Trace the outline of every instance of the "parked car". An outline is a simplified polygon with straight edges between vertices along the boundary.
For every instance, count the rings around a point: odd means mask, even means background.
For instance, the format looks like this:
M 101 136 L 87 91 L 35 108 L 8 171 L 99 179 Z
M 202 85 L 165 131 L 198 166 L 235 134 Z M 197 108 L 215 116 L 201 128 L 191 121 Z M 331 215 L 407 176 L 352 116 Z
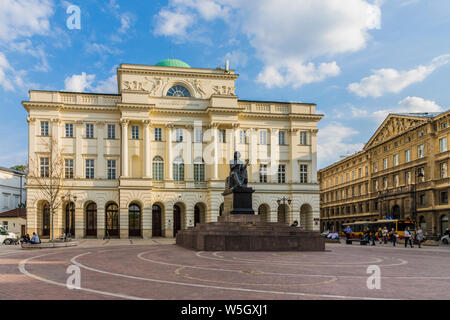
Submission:
M 0 227 L 0 244 L 2 244 L 9 245 L 17 242 L 18 240 L 18 239 L 15 233 L 9 232 L 3 227 Z
M 444 233 L 444 234 L 441 238 L 441 242 L 445 244 L 448 244 L 450 241 L 450 231 L 447 229 Z

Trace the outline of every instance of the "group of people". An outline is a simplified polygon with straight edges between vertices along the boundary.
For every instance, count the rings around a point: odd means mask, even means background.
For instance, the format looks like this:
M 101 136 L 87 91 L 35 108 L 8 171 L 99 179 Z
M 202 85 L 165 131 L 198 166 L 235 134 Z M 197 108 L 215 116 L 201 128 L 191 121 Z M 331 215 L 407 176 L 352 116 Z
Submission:
M 39 236 L 34 231 L 33 234 L 31 238 L 30 238 L 29 234 L 23 235 L 20 241 L 22 245 L 24 243 L 31 244 L 40 244 L 41 242 Z
M 379 244 L 387 244 L 389 240 L 390 240 L 395 248 L 399 235 L 393 227 L 390 232 L 386 227 L 382 228 L 380 227 L 377 231 L 373 231 L 366 227 L 363 231 L 363 235 L 364 239 L 367 243 L 371 242 L 374 247 L 377 237 Z M 415 243 L 421 249 L 421 245 L 424 240 L 424 234 L 422 229 L 418 225 L 416 229 L 412 230 L 407 226 L 404 232 L 405 245 L 405 249 L 409 244 L 412 249 Z M 353 232 L 349 225 L 344 230 L 347 239 L 351 239 L 351 236 Z
M 334 232 L 328 231 L 328 234 L 326 236 L 327 239 L 339 239 L 339 234 L 336 232 Z

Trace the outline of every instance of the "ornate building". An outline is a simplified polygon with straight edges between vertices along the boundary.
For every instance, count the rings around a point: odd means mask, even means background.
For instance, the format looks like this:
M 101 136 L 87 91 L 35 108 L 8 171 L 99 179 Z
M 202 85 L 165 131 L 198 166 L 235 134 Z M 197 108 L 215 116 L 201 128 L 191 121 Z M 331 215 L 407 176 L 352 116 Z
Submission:
M 123 238 L 131 236 L 146 237 L 157 236 L 172 237 L 180 230 L 201 222 L 215 221 L 223 209 L 224 181 L 229 172 L 229 163 L 236 149 L 242 154 L 241 159 L 250 159 L 249 183 L 256 191 L 253 197 L 253 209 L 268 221 L 281 221 L 289 223 L 297 219 L 304 228 L 319 231 L 319 186 L 317 181 L 316 124 L 323 116 L 315 114 L 315 104 L 239 100 L 235 93 L 235 82 L 238 76 L 233 70 L 192 68 L 182 61 L 170 59 L 153 66 L 122 64 L 117 71 L 119 94 L 106 94 L 30 91 L 30 100 L 22 103 L 28 114 L 30 171 L 37 170 L 44 179 L 48 177 L 53 152 L 60 151 L 64 163 L 63 192 L 65 196 L 54 217 L 55 235 L 65 231 L 80 237 L 90 236 L 102 238 L 106 233 Z M 37 182 L 31 179 L 27 182 L 27 232 L 37 232 L 45 237 L 50 233 L 50 212 L 48 202 Z M 282 197 L 290 198 L 286 203 L 276 201 Z
M 390 114 L 361 151 L 323 169 L 318 174 L 321 191 L 321 229 L 342 230 L 343 223 L 381 219 L 386 217 L 415 219 L 429 236 L 436 236 L 443 233 L 448 227 L 449 210 L 448 193 L 450 182 L 448 175 L 449 152 L 447 146 L 447 140 L 449 133 L 449 111 L 441 113 L 401 114 Z

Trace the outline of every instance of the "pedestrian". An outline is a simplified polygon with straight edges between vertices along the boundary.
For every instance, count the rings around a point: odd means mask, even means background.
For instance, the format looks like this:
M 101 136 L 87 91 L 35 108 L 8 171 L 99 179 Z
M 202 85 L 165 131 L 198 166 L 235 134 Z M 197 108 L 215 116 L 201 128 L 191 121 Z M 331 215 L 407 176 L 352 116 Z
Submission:
M 380 244 L 384 243 L 383 242 L 383 231 L 381 227 L 379 227 L 378 230 L 377 234 L 378 238 L 379 245 Z
M 346 229 L 345 227 L 344 232 L 346 236 L 347 240 L 350 240 L 352 232 L 352 228 L 351 230 L 350 226 L 346 226 Z
M 404 232 L 405 236 L 404 235 L 405 239 L 405 248 L 407 247 L 408 243 L 408 241 L 411 247 L 412 249 L 413 247 L 412 241 L 411 239 L 412 235 L 409 229 L 409 227 L 407 227 Z
M 419 225 L 416 230 L 416 235 L 417 241 L 419 248 L 421 248 L 421 244 L 424 239 L 423 231 L 420 227 Z
M 388 238 L 388 230 L 386 226 L 385 226 L 382 231 L 382 235 L 384 244 L 387 244 Z
M 393 244 L 393 247 L 397 246 L 396 245 L 396 243 L 398 235 L 393 227 L 390 233 L 391 240 Z
M 371 243 L 369 242 L 370 238 L 369 240 L 370 233 L 369 228 L 366 227 L 363 232 L 364 238 L 366 242 L 367 243 Z
M 294 221 L 291 225 L 291 227 L 298 227 L 298 221 Z
M 37 244 L 41 243 L 38 235 L 34 232 L 33 231 L 33 235 L 30 242 L 32 244 Z
M 375 244 L 376 236 L 376 231 L 371 231 L 372 246 L 373 246 L 377 245 Z

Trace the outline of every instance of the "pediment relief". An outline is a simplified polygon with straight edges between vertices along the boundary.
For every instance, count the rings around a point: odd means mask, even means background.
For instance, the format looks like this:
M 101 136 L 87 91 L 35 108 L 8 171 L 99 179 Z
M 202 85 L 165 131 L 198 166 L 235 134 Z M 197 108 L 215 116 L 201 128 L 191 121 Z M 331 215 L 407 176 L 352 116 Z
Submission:
M 365 148 L 383 143 L 391 138 L 403 133 L 424 122 L 424 120 L 406 118 L 396 117 L 390 117 L 392 118 L 387 118 L 377 131 L 374 136 L 370 139 Z

